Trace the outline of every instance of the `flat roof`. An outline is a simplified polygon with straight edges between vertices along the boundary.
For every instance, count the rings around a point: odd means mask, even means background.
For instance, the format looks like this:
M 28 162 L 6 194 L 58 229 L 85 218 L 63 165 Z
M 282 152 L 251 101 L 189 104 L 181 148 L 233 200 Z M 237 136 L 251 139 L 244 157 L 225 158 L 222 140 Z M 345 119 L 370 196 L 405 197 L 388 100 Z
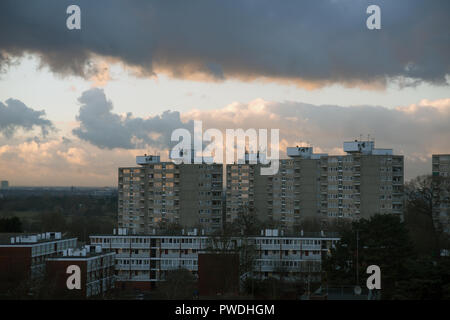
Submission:
M 26 238 L 33 236 L 37 236 L 39 234 L 43 234 L 41 233 L 0 233 L 0 246 L 26 246 L 52 242 L 59 241 L 70 240 L 74 239 L 77 240 L 77 238 L 75 237 L 65 237 L 61 235 L 61 239 L 51 238 L 47 239 L 49 238 L 40 239 L 35 241 L 31 241 L 17 242 L 11 243 L 11 238 L 21 237 Z
M 64 256 L 63 254 L 59 254 L 55 256 L 47 258 L 47 260 L 60 261 L 80 260 L 84 260 L 96 257 L 108 255 L 115 255 L 115 251 L 102 251 L 101 253 L 97 252 L 90 252 L 85 254 L 87 255 L 68 255 Z
M 221 235 L 179 235 L 157 234 L 129 234 L 125 235 L 111 234 L 96 234 L 88 236 L 89 238 L 96 237 L 137 237 L 135 238 L 143 237 L 147 237 L 160 238 L 164 237 L 181 238 L 197 237 L 200 238 L 215 238 L 223 236 Z M 320 232 L 304 232 L 304 235 L 291 235 L 293 234 L 285 235 L 270 236 L 262 235 L 254 235 L 246 236 L 249 238 L 292 238 L 341 238 L 337 232 L 324 232 L 324 235 L 321 235 Z M 244 236 L 238 235 L 233 235 L 231 236 L 225 236 L 227 237 L 236 238 L 240 238 Z

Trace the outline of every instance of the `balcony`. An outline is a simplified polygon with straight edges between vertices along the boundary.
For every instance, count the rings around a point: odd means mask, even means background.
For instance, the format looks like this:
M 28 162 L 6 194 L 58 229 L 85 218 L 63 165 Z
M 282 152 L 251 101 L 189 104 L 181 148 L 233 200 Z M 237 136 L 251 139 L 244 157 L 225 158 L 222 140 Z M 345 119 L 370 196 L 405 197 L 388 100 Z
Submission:
M 127 271 L 129 270 L 134 271 L 150 270 L 150 266 L 149 265 L 141 264 L 116 264 L 116 270 L 120 270 Z

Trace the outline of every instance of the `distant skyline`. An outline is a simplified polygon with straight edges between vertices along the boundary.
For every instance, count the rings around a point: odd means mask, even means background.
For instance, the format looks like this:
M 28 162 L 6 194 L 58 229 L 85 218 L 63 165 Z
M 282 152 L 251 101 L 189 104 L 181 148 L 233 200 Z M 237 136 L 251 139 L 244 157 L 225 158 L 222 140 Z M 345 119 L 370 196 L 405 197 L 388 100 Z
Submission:
M 395 154 L 405 154 L 405 178 L 409 179 L 422 174 L 431 174 L 431 154 L 450 153 L 450 25 L 448 18 L 449 1 L 359 1 L 339 0 L 274 2 L 270 1 L 229 1 L 167 2 L 77 1 L 82 11 L 82 30 L 70 31 L 65 28 L 65 9 L 71 1 L 42 1 L 30 2 L 4 0 L 0 4 L 0 180 L 8 180 L 11 186 L 117 186 L 117 167 L 135 165 L 135 155 L 157 153 L 167 158 L 171 130 L 201 119 L 207 128 L 279 128 L 281 153 L 288 146 L 311 143 L 318 153 L 341 154 L 343 141 L 371 135 L 379 148 L 393 148 Z M 382 10 L 382 30 L 370 31 L 365 28 L 365 6 L 378 3 Z

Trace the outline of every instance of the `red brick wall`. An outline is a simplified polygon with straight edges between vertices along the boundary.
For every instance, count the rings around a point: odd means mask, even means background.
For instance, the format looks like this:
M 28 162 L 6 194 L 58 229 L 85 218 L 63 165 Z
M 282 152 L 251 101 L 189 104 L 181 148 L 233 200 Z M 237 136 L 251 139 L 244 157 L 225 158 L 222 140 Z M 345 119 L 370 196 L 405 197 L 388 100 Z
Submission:
M 31 247 L 0 247 L 0 288 L 4 288 L 6 286 L 23 281 L 29 276 L 31 264 Z
M 51 260 L 46 262 L 46 266 L 47 274 L 49 280 L 54 282 L 56 291 L 60 298 L 70 298 L 81 299 L 86 297 L 87 270 L 87 266 L 86 261 L 67 261 Z M 79 265 L 81 272 L 81 289 L 79 290 L 77 289 L 69 290 L 66 283 L 68 278 L 71 275 L 66 273 L 67 269 L 69 265 Z
M 218 293 L 223 294 L 228 294 L 239 295 L 239 254 L 198 254 L 199 296 L 216 296 Z

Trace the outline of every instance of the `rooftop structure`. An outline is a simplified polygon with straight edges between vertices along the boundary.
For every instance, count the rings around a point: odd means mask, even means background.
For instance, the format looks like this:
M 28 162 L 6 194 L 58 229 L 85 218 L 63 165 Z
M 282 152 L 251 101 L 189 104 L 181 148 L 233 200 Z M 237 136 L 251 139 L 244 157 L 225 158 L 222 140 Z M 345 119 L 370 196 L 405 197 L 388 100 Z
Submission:
M 345 152 L 350 153 L 348 154 L 359 153 L 365 155 L 393 155 L 393 150 L 391 149 L 383 149 L 375 148 L 375 142 L 373 141 L 367 141 L 353 140 L 355 141 L 348 142 L 344 142 L 343 148 Z
M 291 158 L 313 159 L 321 159 L 319 158 L 325 156 L 329 155 L 325 153 L 315 154 L 313 152 L 313 147 L 301 147 L 298 146 L 294 147 L 287 147 L 287 155 Z
M 13 234 L 4 234 L 0 235 L 0 245 L 15 245 L 19 246 L 22 245 L 33 244 L 52 241 L 57 240 L 61 240 L 62 236 L 61 232 L 44 232 L 46 233 L 28 234 L 21 234 L 17 233 Z
M 144 165 L 154 163 L 159 163 L 160 161 L 160 156 L 158 155 L 146 155 L 146 154 L 143 156 L 136 156 L 136 164 L 140 165 Z

